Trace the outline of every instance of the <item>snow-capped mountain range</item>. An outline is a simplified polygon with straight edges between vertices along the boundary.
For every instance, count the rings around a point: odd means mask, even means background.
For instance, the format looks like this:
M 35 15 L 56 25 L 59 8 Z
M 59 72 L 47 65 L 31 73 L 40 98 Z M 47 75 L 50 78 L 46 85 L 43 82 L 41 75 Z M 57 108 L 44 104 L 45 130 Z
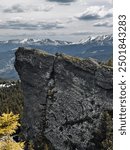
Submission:
M 34 45 L 65 45 L 72 44 L 72 42 L 64 41 L 57 40 L 45 39 L 32 39 L 26 38 L 28 39 L 23 39 L 21 40 L 17 39 L 5 41 L 0 41 L 1 45 L 2 43 L 5 44 L 23 44 L 24 45 L 25 44 L 32 45 L 36 44 Z
M 105 44 L 103 45 L 108 44 L 110 44 L 110 46 L 113 42 L 113 35 L 103 35 L 101 36 L 92 37 L 90 35 L 88 38 L 84 40 L 84 39 L 79 41 L 77 44 L 81 43 L 84 44 L 93 44 L 91 43 L 101 45 Z
M 73 42 L 63 41 L 58 40 L 44 39 L 36 39 L 28 38 L 20 40 L 21 39 L 16 39 L 5 41 L 0 41 L 0 44 L 24 44 L 22 45 L 26 44 L 31 45 L 37 44 L 35 45 L 67 45 L 82 44 L 93 44 L 91 43 L 100 44 L 98 45 L 103 44 L 107 44 L 109 43 L 110 45 L 113 40 L 113 36 L 111 35 L 101 35 L 103 36 L 99 36 L 93 37 L 89 36 L 87 39 L 83 39 L 77 42 Z
M 56 52 L 63 53 L 70 55 L 84 58 L 91 57 L 104 61 L 112 57 L 113 51 L 113 36 L 111 35 L 100 35 L 102 36 L 90 37 L 86 38 L 88 39 L 83 39 L 77 42 L 72 42 L 56 40 L 46 39 L 21 39 L 23 40 L 17 39 L 5 41 L 0 41 L 0 77 L 3 78 L 17 78 L 17 75 L 15 71 L 13 66 L 14 58 L 14 54 L 17 48 L 20 47 L 28 47 L 37 48 L 46 51 L 50 53 L 55 54 Z

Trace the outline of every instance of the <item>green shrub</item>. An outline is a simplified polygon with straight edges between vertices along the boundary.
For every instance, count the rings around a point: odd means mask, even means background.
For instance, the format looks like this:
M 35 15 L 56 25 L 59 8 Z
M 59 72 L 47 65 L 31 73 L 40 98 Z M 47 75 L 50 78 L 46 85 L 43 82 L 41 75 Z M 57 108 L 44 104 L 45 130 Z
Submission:
M 101 119 L 99 127 L 95 129 L 94 130 L 92 134 L 93 134 L 93 138 L 90 140 L 91 141 L 89 142 L 94 144 L 94 148 L 96 148 L 93 150 L 113 150 L 113 126 L 112 111 L 112 110 L 110 111 L 104 111 L 101 115 Z

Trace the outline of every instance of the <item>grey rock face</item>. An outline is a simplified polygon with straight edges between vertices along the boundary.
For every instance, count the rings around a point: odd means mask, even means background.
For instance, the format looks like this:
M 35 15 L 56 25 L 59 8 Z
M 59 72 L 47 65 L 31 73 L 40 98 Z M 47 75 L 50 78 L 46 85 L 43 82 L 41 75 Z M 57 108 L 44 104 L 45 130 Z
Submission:
M 112 68 L 104 66 L 102 66 L 92 59 L 81 59 L 69 56 L 59 54 L 53 55 L 47 54 L 37 50 L 26 48 L 19 48 L 16 53 L 15 67 L 20 77 L 22 83 L 22 87 L 24 94 L 24 118 L 23 120 L 25 135 L 28 140 L 32 140 L 35 144 L 36 150 L 44 149 L 43 141 L 51 143 L 52 149 L 59 150 L 91 150 L 88 148 L 89 142 L 93 137 L 92 132 L 99 124 L 100 122 L 100 115 L 103 110 L 112 110 L 112 91 L 113 87 L 112 74 Z

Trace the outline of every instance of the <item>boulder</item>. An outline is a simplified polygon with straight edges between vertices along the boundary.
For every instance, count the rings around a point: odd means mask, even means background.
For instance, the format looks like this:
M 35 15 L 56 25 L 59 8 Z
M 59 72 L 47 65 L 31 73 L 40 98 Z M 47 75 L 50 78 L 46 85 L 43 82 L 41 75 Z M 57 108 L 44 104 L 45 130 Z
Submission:
M 21 47 L 16 51 L 15 66 L 21 80 L 24 97 L 24 107 L 23 122 L 24 134 L 27 140 L 32 140 L 35 146 L 35 149 L 38 150 L 45 149 L 46 143 L 52 146 L 50 149 L 59 150 L 93 150 L 90 148 L 90 142 L 93 137 L 92 131 L 97 128 L 100 123 L 101 117 L 101 113 L 105 110 L 112 110 L 113 92 L 113 72 L 112 68 L 104 65 L 99 64 L 97 61 L 91 58 L 87 59 L 82 59 L 62 54 L 58 54 L 52 55 L 42 51 L 34 49 Z

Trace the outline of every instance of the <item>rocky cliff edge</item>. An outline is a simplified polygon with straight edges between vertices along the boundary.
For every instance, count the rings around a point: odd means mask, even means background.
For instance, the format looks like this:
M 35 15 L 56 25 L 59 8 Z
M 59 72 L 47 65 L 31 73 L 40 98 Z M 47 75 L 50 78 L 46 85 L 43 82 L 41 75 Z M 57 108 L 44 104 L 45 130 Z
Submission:
M 36 150 L 44 149 L 45 145 L 43 141 L 52 145 L 50 149 L 61 150 L 69 150 L 74 149 L 81 150 L 92 149 L 90 142 L 93 137 L 92 132 L 96 127 L 100 124 L 101 114 L 104 110 L 112 110 L 113 81 L 112 80 L 113 71 L 111 67 L 101 65 L 93 59 L 82 59 L 61 54 L 52 55 L 42 51 L 34 49 L 20 47 L 16 52 L 15 67 L 18 73 L 22 83 L 22 87 L 24 95 L 24 116 L 23 122 L 24 134 L 27 140 L 33 141 Z

